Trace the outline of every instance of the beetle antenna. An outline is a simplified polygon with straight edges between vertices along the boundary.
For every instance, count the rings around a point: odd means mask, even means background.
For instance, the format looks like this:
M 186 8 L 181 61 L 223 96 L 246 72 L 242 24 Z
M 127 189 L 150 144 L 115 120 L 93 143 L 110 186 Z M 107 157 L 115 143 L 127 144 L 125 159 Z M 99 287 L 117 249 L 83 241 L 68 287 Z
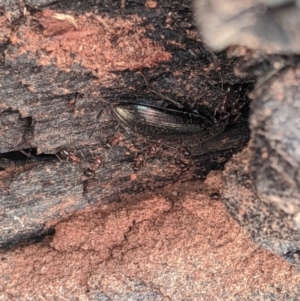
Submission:
M 161 97 L 161 98 L 170 102 L 178 108 L 181 109 L 183 109 L 183 106 L 178 102 L 172 99 L 167 96 L 163 95 L 160 93 L 156 91 L 151 88 L 150 87 L 148 82 L 146 78 L 142 72 L 141 71 L 137 72 L 140 73 L 142 76 L 149 91 Z

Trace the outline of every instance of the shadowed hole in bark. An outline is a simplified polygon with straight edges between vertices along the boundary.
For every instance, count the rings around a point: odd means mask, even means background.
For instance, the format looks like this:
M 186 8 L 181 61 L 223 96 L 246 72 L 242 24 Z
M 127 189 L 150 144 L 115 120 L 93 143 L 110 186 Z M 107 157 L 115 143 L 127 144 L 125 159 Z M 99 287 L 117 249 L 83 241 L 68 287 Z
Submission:
M 34 244 L 39 243 L 47 244 L 51 242 L 55 234 L 55 228 L 48 228 L 50 229 L 37 230 L 36 233 L 32 234 L 33 233 L 27 234 L 29 235 L 24 234 L 20 237 L 17 237 L 14 239 L 1 246 L 1 249 L 5 251 L 14 248 L 19 248 L 27 246 Z
M 37 155 L 37 149 L 35 148 L 31 148 L 29 149 L 24 149 L 19 151 L 15 151 L 3 153 L 0 153 L 0 160 L 3 159 L 5 159 L 13 161 L 26 161 L 30 159 L 34 158 L 38 160 L 42 160 L 46 158 L 56 158 L 56 156 L 52 154 L 41 154 Z M 0 168 L 1 170 L 1 165 Z

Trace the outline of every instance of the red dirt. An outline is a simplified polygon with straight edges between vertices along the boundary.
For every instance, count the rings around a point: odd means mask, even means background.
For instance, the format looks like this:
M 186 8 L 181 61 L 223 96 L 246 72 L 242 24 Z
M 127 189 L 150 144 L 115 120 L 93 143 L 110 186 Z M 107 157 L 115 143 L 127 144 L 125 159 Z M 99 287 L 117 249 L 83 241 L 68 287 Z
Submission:
M 222 191 L 222 173 L 210 173 L 205 182 L 190 182 L 174 184 L 154 193 L 139 195 L 133 199 L 129 197 L 116 205 L 106 205 L 96 210 L 82 213 L 56 225 L 56 233 L 52 240 L 21 248 L 2 254 L 0 264 L 1 275 L 0 282 L 1 300 L 14 300 L 18 297 L 22 300 L 33 298 L 37 300 L 49 300 L 55 296 L 60 300 L 69 300 L 75 296 L 83 300 L 90 298 L 97 290 L 114 300 L 118 300 L 116 296 L 125 295 L 136 290 L 137 282 L 142 282 L 147 289 L 160 295 L 162 300 L 236 300 L 233 298 L 248 298 L 257 293 L 294 293 L 299 285 L 300 277 L 285 261 L 254 244 L 249 237 L 231 218 L 220 201 L 210 199 L 211 193 Z

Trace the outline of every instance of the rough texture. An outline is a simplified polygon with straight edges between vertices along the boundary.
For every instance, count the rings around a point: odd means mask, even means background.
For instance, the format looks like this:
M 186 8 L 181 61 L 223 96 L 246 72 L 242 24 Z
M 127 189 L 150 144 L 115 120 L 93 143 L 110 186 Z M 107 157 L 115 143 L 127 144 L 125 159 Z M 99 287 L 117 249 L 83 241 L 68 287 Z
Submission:
M 299 59 L 298 55 L 299 37 L 297 27 L 299 20 L 298 15 L 299 5 L 298 1 L 245 1 L 241 2 L 233 1 L 225 2 L 197 1 L 199 24 L 209 46 L 216 50 L 230 45 L 228 55 L 242 57 L 235 67 L 236 74 L 243 76 L 254 75 L 258 77 L 254 90 L 250 93 L 251 101 L 251 115 L 250 119 L 251 139 L 250 146 L 227 164 L 224 174 L 225 185 L 224 190 L 224 203 L 233 217 L 244 227 L 248 230 L 254 240 L 270 250 L 282 256 L 294 264 L 299 264 L 299 199 L 300 195 L 299 182 L 299 85 Z
M 231 0 L 197 0 L 194 5 L 196 12 L 196 20 L 208 45 L 215 50 L 223 50 L 229 46 L 238 45 L 245 46 L 250 49 L 257 50 L 270 54 L 299 54 L 300 50 L 300 35 L 298 30 L 300 21 L 298 16 L 300 10 L 299 1 L 281 0 L 283 1 L 265 0 L 249 0 L 245 1 Z
M 122 199 L 122 204 L 113 204 L 75 216 L 56 225 L 55 237 L 46 237 L 42 242 L 1 254 L 0 268 L 2 272 L 0 283 L 2 300 L 42 300 L 79 298 L 83 300 L 243 300 L 296 300 L 300 297 L 299 284 L 299 275 L 282 259 L 260 248 L 251 241 L 245 231 L 232 220 L 219 200 L 212 200 L 209 196 L 213 193 L 219 193 L 222 188 L 222 173 L 214 173 L 209 175 L 205 182 L 180 183 L 171 185 L 155 192 Z
M 245 64 L 238 65 L 239 75 L 264 75 L 253 92 L 255 113 L 251 119 L 252 145 L 233 158 L 225 170 L 224 204 L 220 202 L 222 182 L 220 173 L 210 173 L 205 183 L 199 181 L 211 170 L 220 169 L 231 156 L 245 146 L 249 138 L 247 97 L 240 91 L 247 91 L 253 83 L 253 77 L 239 78 L 232 73 L 236 59 L 227 59 L 224 52 L 216 54 L 205 50 L 193 24 L 189 1 L 77 1 L 0 1 L 0 100 L 0 244 L 2 248 L 0 266 L 0 296 L 2 300 L 78 300 L 299 300 L 299 275 L 287 262 L 253 244 L 245 232 L 226 214 L 225 205 L 236 221 L 250 232 L 252 239 L 295 265 L 299 265 L 297 216 L 299 204 L 295 195 L 289 204 L 279 203 L 273 196 L 278 194 L 276 182 L 296 193 L 297 177 L 291 161 L 297 150 L 291 156 L 275 144 L 280 137 L 279 127 L 288 126 L 292 138 L 298 127 L 292 123 L 284 124 L 272 109 L 281 105 L 283 86 L 271 77 L 278 73 L 293 94 L 284 112 L 297 112 L 297 69 L 285 71 L 285 66 L 291 67 L 298 60 L 275 55 L 270 49 L 250 51 L 242 47 L 231 48 L 231 56 L 244 56 Z M 188 143 L 171 147 L 160 141 L 148 141 L 121 128 L 113 112 L 113 106 L 121 101 L 174 109 L 183 108 L 187 112 L 209 114 L 214 121 L 207 139 L 198 139 L 191 150 Z M 244 16 L 257 17 L 258 22 L 272 20 L 279 14 L 279 23 L 285 21 L 284 9 L 278 10 L 265 0 L 266 11 L 256 12 L 256 3 L 241 2 L 238 10 L 230 10 L 243 20 Z M 264 36 L 256 37 L 256 22 L 245 37 L 259 49 Z M 267 44 L 281 53 L 286 53 L 286 45 L 296 51 L 292 43 Z M 288 167 L 291 177 L 273 181 L 269 175 L 284 175 Z M 264 150 L 270 138 L 268 132 L 275 142 L 271 149 Z M 223 10 L 222 3 L 217 7 L 213 1 L 211 8 Z M 244 41 L 243 36 L 238 35 L 239 43 Z M 227 107 L 226 99 L 231 101 L 231 108 Z M 269 116 L 267 126 L 261 123 Z M 284 161 L 278 161 L 278 152 Z M 291 41 L 297 41 L 297 33 Z M 241 106 L 237 113 L 235 105 Z M 275 119 L 269 117 L 270 110 Z
M 299 171 L 300 159 L 300 154 L 299 149 L 300 141 L 299 132 L 300 128 L 299 123 L 300 105 L 299 94 L 300 72 L 299 63 L 294 66 L 282 69 L 275 77 L 258 87 L 253 94 L 253 100 L 252 105 L 253 113 L 251 119 L 251 126 L 253 133 L 252 145 L 255 150 L 251 163 L 252 172 L 258 192 L 260 197 L 265 199 L 267 202 L 272 203 L 289 214 L 296 216 L 300 211 Z
M 254 79 L 239 79 L 233 73 L 232 67 L 235 59 L 227 60 L 225 53 L 214 54 L 205 50 L 192 23 L 192 14 L 189 1 L 180 2 L 166 1 L 159 4 L 134 2 L 115 3 L 104 1 L 99 4 L 95 1 L 76 2 L 72 1 L 12 2 L 0 1 L 3 12 L 1 16 L 0 99 L 0 215 L 0 247 L 8 247 L 26 239 L 39 237 L 48 233 L 53 225 L 81 210 L 112 202 L 118 202 L 123 193 L 133 194 L 148 189 L 153 190 L 176 181 L 203 177 L 209 170 L 220 169 L 227 160 L 248 141 L 247 105 L 241 115 L 220 120 L 215 119 L 215 111 L 226 96 L 225 85 L 236 87 L 248 87 Z M 129 134 L 119 125 L 111 107 L 116 102 L 133 102 L 171 107 L 175 102 L 188 111 L 207 112 L 217 124 L 210 131 L 211 140 L 197 140 L 193 151 L 186 142 L 169 148 L 159 141 L 147 141 L 141 137 Z
M 251 148 L 246 148 L 240 153 L 234 156 L 226 166 L 224 173 L 224 182 L 223 200 L 229 212 L 238 223 L 249 232 L 253 240 L 265 248 L 284 257 L 288 261 L 293 264 L 299 265 L 298 254 L 300 245 L 299 238 L 299 230 L 294 223 L 291 215 L 278 208 L 277 204 L 269 201 L 267 197 L 259 197 L 251 171 L 251 156 L 253 153 Z
M 224 200 L 232 215 L 245 227 L 249 230 L 253 239 L 274 252 L 283 256 L 292 263 L 299 265 L 299 252 L 300 248 L 299 235 L 299 201 L 300 197 L 299 186 L 299 101 L 299 68 L 297 63 L 295 66 L 284 68 L 269 80 L 261 83 L 252 94 L 253 99 L 252 106 L 253 113 L 250 120 L 252 135 L 250 146 L 232 160 L 227 166 L 225 173 L 225 187 Z

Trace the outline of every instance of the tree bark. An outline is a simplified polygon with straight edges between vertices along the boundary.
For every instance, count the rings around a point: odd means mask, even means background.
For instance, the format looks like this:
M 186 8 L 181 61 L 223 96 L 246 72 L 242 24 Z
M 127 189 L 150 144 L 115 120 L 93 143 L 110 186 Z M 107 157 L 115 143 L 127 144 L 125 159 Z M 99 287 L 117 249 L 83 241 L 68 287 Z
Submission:
M 110 202 L 120 202 L 124 194 L 133 194 L 148 189 L 153 190 L 175 181 L 203 177 L 210 169 L 220 169 L 233 153 L 245 145 L 249 137 L 246 106 L 240 116 L 216 120 L 215 113 L 226 94 L 225 85 L 247 87 L 254 81 L 250 78 L 240 79 L 233 74 L 234 59 L 227 59 L 224 52 L 218 53 L 209 52 L 204 47 L 193 24 L 190 1 L 119 1 L 102 1 L 101 5 L 93 1 L 76 2 L 72 1 L 11 1 L 1 0 L 2 14 L 0 18 L 1 30 L 0 101 L 0 127 L 1 131 L 0 142 L 0 247 L 8 247 L 22 240 L 47 234 L 56 223 L 80 210 Z M 162 141 L 150 141 L 123 129 L 113 112 L 113 104 L 128 102 L 177 109 L 173 103 L 178 103 L 181 111 L 207 113 L 217 122 L 210 128 L 206 128 L 209 138 L 196 140 L 193 146 L 187 145 L 183 136 L 181 143 L 169 146 Z

